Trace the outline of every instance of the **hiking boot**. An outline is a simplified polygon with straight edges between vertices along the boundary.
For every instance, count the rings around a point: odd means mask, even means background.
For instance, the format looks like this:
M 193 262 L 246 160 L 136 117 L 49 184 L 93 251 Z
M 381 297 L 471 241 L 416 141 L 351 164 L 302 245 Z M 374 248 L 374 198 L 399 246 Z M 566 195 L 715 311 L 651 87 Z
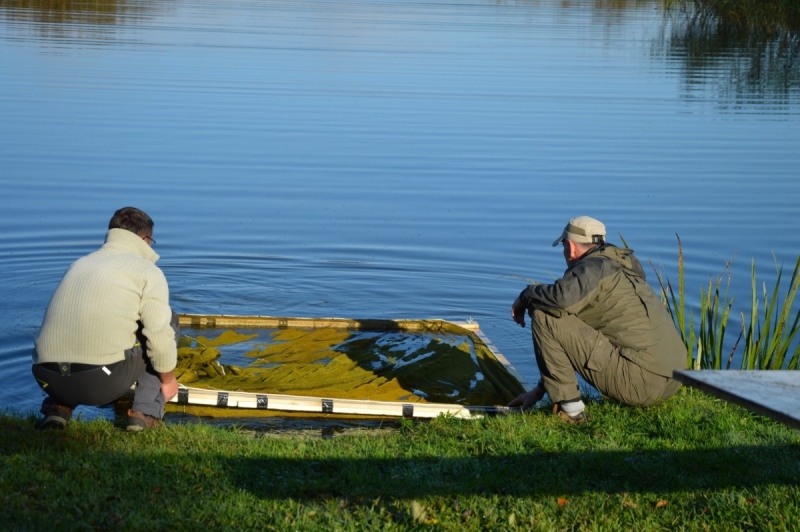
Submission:
M 56 403 L 52 398 L 48 397 L 43 402 L 39 412 L 45 416 L 36 423 L 36 429 L 41 430 L 63 430 L 71 418 L 74 409 L 70 407 Z
M 128 410 L 128 418 L 127 431 L 140 431 L 158 426 L 163 423 L 158 419 L 149 415 L 144 414 L 140 411 Z
M 559 417 L 563 421 L 573 424 L 583 424 L 589 421 L 590 417 L 588 413 L 583 410 L 577 414 L 573 415 L 570 415 L 563 411 L 560 406 L 556 404 L 553 409 L 553 413 Z

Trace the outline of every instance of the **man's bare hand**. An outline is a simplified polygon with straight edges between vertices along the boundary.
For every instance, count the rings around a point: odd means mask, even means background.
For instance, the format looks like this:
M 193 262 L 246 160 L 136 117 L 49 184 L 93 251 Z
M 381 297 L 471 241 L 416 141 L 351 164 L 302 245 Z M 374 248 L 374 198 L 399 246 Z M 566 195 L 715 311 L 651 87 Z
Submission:
M 508 404 L 509 407 L 518 407 L 523 411 L 529 410 L 539 401 L 543 398 L 546 392 L 543 388 L 538 385 L 529 391 L 520 395 Z
M 177 380 L 174 375 L 174 372 L 160 373 L 159 377 L 161 381 L 161 391 L 165 398 L 165 401 L 169 401 L 177 395 L 179 386 Z
M 511 312 L 512 317 L 515 322 L 524 328 L 525 326 L 525 315 L 526 309 L 518 296 L 512 305 Z

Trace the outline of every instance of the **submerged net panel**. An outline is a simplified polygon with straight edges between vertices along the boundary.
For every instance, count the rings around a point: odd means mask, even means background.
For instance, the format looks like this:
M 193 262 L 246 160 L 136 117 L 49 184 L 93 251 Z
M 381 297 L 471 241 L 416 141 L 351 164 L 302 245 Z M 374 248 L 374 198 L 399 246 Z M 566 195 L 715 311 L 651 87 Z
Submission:
M 481 406 L 504 405 L 524 390 L 521 384 L 495 356 L 491 349 L 472 331 L 441 321 L 416 321 L 412 324 L 374 329 L 332 327 L 266 328 L 239 327 L 231 328 L 187 328 L 179 342 L 176 374 L 179 382 L 187 386 L 216 390 L 295 395 L 325 398 L 360 399 L 377 401 L 426 402 Z M 229 416 L 233 409 L 205 407 L 202 415 Z M 276 415 L 274 411 L 251 411 L 248 415 Z

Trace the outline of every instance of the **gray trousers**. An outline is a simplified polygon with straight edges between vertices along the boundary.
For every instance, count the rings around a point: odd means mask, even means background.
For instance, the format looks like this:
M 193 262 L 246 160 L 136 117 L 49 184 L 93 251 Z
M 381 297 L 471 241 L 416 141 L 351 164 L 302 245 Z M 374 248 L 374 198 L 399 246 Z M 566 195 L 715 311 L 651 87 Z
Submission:
M 619 354 L 619 347 L 614 345 L 602 334 L 573 315 L 558 318 L 539 310 L 534 310 L 531 324 L 535 356 L 545 389 L 554 403 L 579 399 L 580 393 L 575 371 L 603 395 L 629 405 L 646 407 L 660 403 L 675 393 L 680 386 L 680 382 L 647 371 Z
M 42 389 L 57 403 L 73 408 L 79 405 L 102 405 L 110 403 L 125 395 L 134 383 L 136 383 L 132 409 L 161 420 L 164 414 L 165 398 L 161 390 L 160 378 L 153 368 L 147 356 L 146 339 L 139 331 L 137 345 L 125 351 L 125 360 L 103 366 L 80 364 L 70 364 L 70 371 L 64 372 L 59 369 L 60 363 L 33 364 L 32 371 Z M 178 316 L 173 312 L 171 325 L 175 333 L 176 343 L 179 336 Z
M 131 409 L 153 417 L 160 420 L 164 415 L 165 398 L 161 390 L 161 381 L 159 376 L 153 369 L 149 361 L 144 354 L 138 355 L 135 352 L 132 357 L 135 360 L 139 360 L 144 362 L 144 366 L 137 376 L 133 402 Z M 135 350 L 141 350 L 140 346 L 132 349 Z

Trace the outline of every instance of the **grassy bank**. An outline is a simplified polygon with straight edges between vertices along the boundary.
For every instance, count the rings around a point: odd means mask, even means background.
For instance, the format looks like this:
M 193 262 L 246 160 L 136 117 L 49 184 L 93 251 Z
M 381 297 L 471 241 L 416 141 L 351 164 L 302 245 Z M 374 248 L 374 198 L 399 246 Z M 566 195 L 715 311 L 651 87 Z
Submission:
M 107 421 L 73 422 L 64 432 L 36 432 L 30 418 L 0 415 L 0 518 L 6 530 L 459 530 L 800 530 L 800 438 L 798 432 L 693 390 L 684 389 L 664 405 L 648 410 L 591 402 L 592 421 L 586 426 L 565 425 L 544 409 L 529 414 L 473 420 L 437 419 L 427 423 L 406 423 L 397 431 L 360 436 L 289 438 L 260 437 L 199 425 L 173 425 L 140 434 L 128 434 Z

